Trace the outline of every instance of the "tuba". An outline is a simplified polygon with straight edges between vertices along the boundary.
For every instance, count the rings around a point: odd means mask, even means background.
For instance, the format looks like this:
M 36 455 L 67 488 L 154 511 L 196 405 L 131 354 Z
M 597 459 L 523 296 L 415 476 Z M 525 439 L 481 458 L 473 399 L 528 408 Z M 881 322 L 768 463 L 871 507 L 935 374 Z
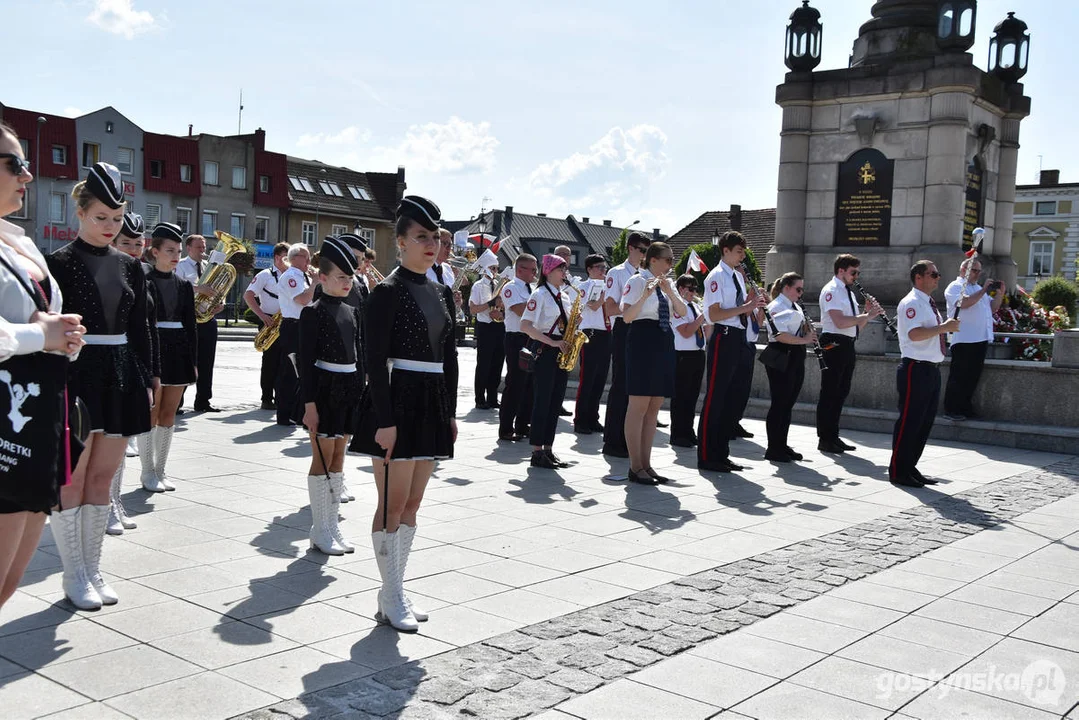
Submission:
M 255 337 L 254 346 L 257 351 L 263 352 L 270 348 L 277 339 L 280 333 L 280 327 L 282 319 L 282 313 L 279 311 L 271 317 L 270 322 L 264 325 L 258 332 Z
M 582 317 L 581 304 L 581 293 L 578 292 L 570 311 L 563 333 L 563 338 L 569 345 L 569 349 L 565 352 L 560 352 L 557 362 L 559 368 L 568 372 L 576 367 L 583 345 L 590 341 L 580 327 Z
M 213 289 L 211 294 L 196 293 L 195 300 L 196 321 L 200 324 L 210 321 L 214 316 L 214 309 L 223 303 L 227 295 L 237 278 L 237 270 L 227 261 L 236 254 L 248 252 L 241 240 L 221 231 L 214 231 L 219 243 L 210 255 L 209 265 L 198 281 L 197 285 L 210 285 Z

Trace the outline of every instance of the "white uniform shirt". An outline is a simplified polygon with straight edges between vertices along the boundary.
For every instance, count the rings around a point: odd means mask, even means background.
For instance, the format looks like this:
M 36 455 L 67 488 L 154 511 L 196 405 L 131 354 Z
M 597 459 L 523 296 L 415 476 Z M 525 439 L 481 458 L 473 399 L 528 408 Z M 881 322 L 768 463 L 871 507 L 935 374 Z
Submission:
M 781 294 L 768 305 L 768 310 L 778 331 L 793 336 L 803 336 L 802 328 L 805 318 L 800 308 L 795 305 L 786 295 Z M 770 342 L 775 341 L 776 337 L 768 327 L 768 337 Z
M 993 342 L 993 334 L 992 299 L 987 292 L 975 305 L 961 310 L 958 318 L 961 324 L 959 331 L 951 334 L 951 344 L 984 342 L 983 341 Z M 944 293 L 947 304 L 947 317 L 954 317 L 955 309 L 962 299 L 964 284 L 962 278 L 958 278 L 948 285 Z M 975 294 L 983 289 L 976 283 L 971 283 L 966 286 L 968 296 Z
M 684 338 L 678 330 L 681 326 L 695 323 L 697 318 L 704 314 L 703 309 L 699 304 L 686 302 L 687 310 L 687 316 L 677 316 L 672 309 L 671 322 L 674 340 L 675 351 L 704 351 L 704 346 L 698 347 L 696 334 Z M 699 332 L 703 334 L 707 321 L 700 327 Z
M 480 277 L 472 286 L 469 299 L 469 303 L 478 305 L 487 303 L 493 298 L 494 282 L 486 277 Z M 482 323 L 488 323 L 492 322 L 490 315 L 490 307 L 475 315 L 475 321 Z
M 563 330 L 555 325 L 564 311 L 567 317 L 575 297 L 573 290 L 565 287 L 557 288 L 546 285 L 540 285 L 529 297 L 521 320 L 529 320 L 535 328 L 546 334 L 556 337 L 561 337 Z M 562 306 L 560 309 L 557 298 L 561 298 Z
M 922 341 L 912 341 L 908 334 L 911 329 L 921 327 L 935 327 L 943 321 L 930 304 L 930 296 L 914 287 L 900 302 L 897 309 L 897 319 L 900 350 L 902 357 L 917 360 L 939 363 L 945 358 L 941 348 L 941 340 L 939 336 L 934 336 Z
M 631 277 L 623 288 L 621 296 L 620 306 L 624 314 L 627 307 L 639 301 L 644 293 L 649 281 L 655 277 L 649 270 L 642 270 L 637 274 Z M 642 303 L 636 319 L 659 320 L 659 299 L 656 292 L 658 287 L 651 290 L 647 299 Z M 666 298 L 668 303 L 669 315 L 673 315 L 673 309 L 670 304 L 670 299 Z
M 38 324 L 29 322 L 30 317 L 38 310 L 23 284 L 32 286 L 31 278 L 17 258 L 21 254 L 32 260 L 50 280 L 51 291 L 50 312 L 62 312 L 62 295 L 57 283 L 52 279 L 44 258 L 33 242 L 20 227 L 4 220 L 0 220 L 0 234 L 4 241 L 0 243 L 0 253 L 21 279 L 21 284 L 4 266 L 0 265 L 0 363 L 14 355 L 23 355 L 43 351 L 45 343 L 45 333 Z M 16 252 L 12 247 L 18 247 L 21 252 Z M 6 387 L 0 391 L 7 391 Z
M 176 276 L 190 283 L 197 286 L 200 275 L 196 262 L 189 256 L 180 260 L 175 271 Z M 202 261 L 202 268 L 204 272 L 209 261 L 205 258 Z
M 705 289 L 704 304 L 706 312 L 713 305 L 717 304 L 724 309 L 732 309 L 738 307 L 737 299 L 740 288 L 744 304 L 747 294 L 741 275 L 721 260 L 718 265 L 705 277 Z M 736 315 L 724 320 L 715 322 L 716 325 L 723 325 L 742 330 L 742 321 L 746 321 L 745 338 L 747 343 L 755 343 L 757 334 L 753 329 L 754 325 L 749 315 Z
M 637 274 L 638 270 L 630 264 L 628 260 L 609 269 L 606 275 L 606 297 L 614 301 L 616 305 L 621 305 L 621 300 L 623 292 L 630 278 Z M 620 321 L 622 316 L 617 316 L 611 321 Z
M 449 262 L 440 264 L 443 277 L 442 284 L 452 288 L 456 278 L 455 272 Z M 426 273 L 427 278 L 433 282 L 440 282 L 435 272 L 435 266 L 432 266 Z
M 298 319 L 304 306 L 295 300 L 296 296 L 306 291 L 309 286 L 304 272 L 295 267 L 291 267 L 281 275 L 279 282 L 279 303 L 282 317 L 288 319 Z
M 579 289 L 582 294 L 581 303 L 582 320 L 580 326 L 582 330 L 606 330 L 605 313 L 602 303 L 600 309 L 592 310 L 587 307 L 587 301 L 598 299 L 604 301 L 606 285 L 605 279 L 589 279 L 582 282 Z
M 840 329 L 836 327 L 829 314 L 829 310 L 838 310 L 844 315 L 853 317 L 860 313 L 858 302 L 854 296 L 853 289 L 848 287 L 837 277 L 833 277 L 831 281 L 822 288 L 819 298 L 819 303 L 821 310 L 821 317 L 822 333 L 827 333 L 843 335 L 853 338 L 857 338 L 857 326 Z
M 515 305 L 527 303 L 531 292 L 525 282 L 516 277 L 502 289 L 502 298 L 505 309 L 505 332 L 520 332 L 520 323 L 521 317 L 509 309 Z
M 262 312 L 272 316 L 280 310 L 279 296 L 279 278 L 283 273 L 279 272 L 276 267 L 271 267 L 262 270 L 256 274 L 249 285 L 248 290 L 254 292 Z

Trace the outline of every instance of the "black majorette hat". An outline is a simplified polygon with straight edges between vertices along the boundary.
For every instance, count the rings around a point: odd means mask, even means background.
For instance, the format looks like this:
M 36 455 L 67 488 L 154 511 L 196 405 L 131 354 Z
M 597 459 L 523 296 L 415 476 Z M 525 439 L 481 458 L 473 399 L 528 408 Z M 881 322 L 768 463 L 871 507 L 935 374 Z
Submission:
M 108 163 L 98 162 L 93 165 L 86 179 L 86 187 L 95 197 L 108 207 L 112 209 L 118 209 L 123 206 L 125 199 L 124 188 L 120 172 L 116 167 Z
M 360 237 L 353 233 L 344 233 L 337 236 L 337 238 L 345 243 L 355 251 L 363 252 L 363 251 L 367 250 L 367 243 Z
M 326 236 L 320 249 L 320 257 L 328 260 L 334 264 L 349 276 L 355 273 L 357 265 L 355 256 L 349 245 L 338 237 L 332 236 Z
M 419 196 L 404 196 L 401 201 L 395 213 L 396 218 L 407 217 L 418 223 L 429 231 L 438 231 L 441 218 L 440 210 L 436 204 L 429 200 Z
M 136 213 L 128 212 L 124 216 L 121 232 L 124 236 L 131 238 L 141 238 L 145 232 L 145 225 L 142 216 Z
M 177 242 L 182 243 L 184 239 L 183 231 L 178 225 L 167 222 L 162 222 L 155 226 L 152 232 L 151 238 L 161 238 Z

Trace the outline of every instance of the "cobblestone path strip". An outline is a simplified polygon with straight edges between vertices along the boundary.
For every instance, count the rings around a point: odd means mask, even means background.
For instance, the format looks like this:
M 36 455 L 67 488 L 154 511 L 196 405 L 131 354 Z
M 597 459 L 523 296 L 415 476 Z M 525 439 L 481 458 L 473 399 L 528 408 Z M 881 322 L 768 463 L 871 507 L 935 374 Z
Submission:
M 402 665 L 237 717 L 247 720 L 409 718 L 454 718 L 513 719 L 538 714 L 566 700 L 838 587 L 888 568 L 1079 492 L 1079 458 L 1073 458 L 894 514 L 728 564 L 617 600 L 514 631 L 440 655 Z

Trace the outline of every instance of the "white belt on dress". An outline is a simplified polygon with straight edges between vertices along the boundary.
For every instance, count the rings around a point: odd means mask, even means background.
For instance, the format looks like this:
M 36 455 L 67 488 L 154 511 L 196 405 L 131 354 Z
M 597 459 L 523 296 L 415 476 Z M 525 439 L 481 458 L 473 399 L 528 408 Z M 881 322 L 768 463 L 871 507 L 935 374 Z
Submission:
M 322 360 L 315 360 L 314 366 L 325 371 L 337 373 L 348 373 L 355 372 L 357 369 L 356 363 L 335 363 Z
M 127 344 L 128 340 L 126 334 L 109 335 L 97 334 L 87 334 L 82 336 L 84 343 L 88 345 L 110 345 L 117 346 Z
M 390 358 L 387 363 L 388 368 L 408 371 L 429 373 L 436 374 L 443 374 L 444 370 L 442 363 L 422 361 L 407 359 Z
M 183 329 L 183 323 L 179 321 L 158 321 L 156 325 L 158 329 Z

